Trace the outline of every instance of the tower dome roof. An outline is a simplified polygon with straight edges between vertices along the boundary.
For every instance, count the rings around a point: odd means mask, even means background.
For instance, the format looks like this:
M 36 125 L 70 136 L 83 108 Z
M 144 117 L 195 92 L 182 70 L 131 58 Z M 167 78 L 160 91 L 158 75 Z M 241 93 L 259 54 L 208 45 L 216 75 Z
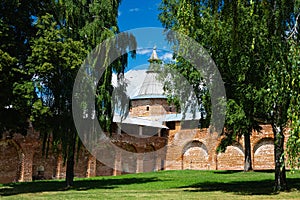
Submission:
M 158 98 L 168 98 L 164 95 L 163 84 L 158 79 L 158 73 L 152 69 L 151 70 L 151 66 L 150 69 L 146 71 L 146 75 L 141 87 L 137 95 L 131 99 L 139 99 Z M 157 55 L 156 51 L 156 47 L 154 47 L 150 58 L 148 61 L 150 62 L 150 66 L 154 61 L 160 62 L 160 60 Z

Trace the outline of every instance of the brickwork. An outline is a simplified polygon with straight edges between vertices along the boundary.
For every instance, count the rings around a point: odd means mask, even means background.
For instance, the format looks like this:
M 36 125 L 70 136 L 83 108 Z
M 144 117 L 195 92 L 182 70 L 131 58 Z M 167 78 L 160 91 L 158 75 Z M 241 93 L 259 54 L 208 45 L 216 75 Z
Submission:
M 233 145 L 228 147 L 224 153 L 216 153 L 216 150 L 221 140 L 217 133 L 213 133 L 208 129 L 182 129 L 182 125 L 180 121 L 176 121 L 165 124 L 173 124 L 171 128 L 162 132 L 161 138 L 159 135 L 141 138 L 133 134 L 129 135 L 125 133 L 113 133 L 111 136 L 112 143 L 128 152 L 132 152 L 134 156 L 131 157 L 113 152 L 106 157 L 111 160 L 110 167 L 100 162 L 85 149 L 83 148 L 78 152 L 75 168 L 75 177 L 90 177 L 104 175 L 118 175 L 133 172 L 139 173 L 143 172 L 163 170 L 183 170 L 187 169 L 196 170 L 243 170 L 244 164 L 244 144 L 243 137 L 239 138 Z M 4 135 L 4 139 L 0 140 L 0 183 L 14 182 L 19 181 L 29 181 L 39 179 L 57 179 L 64 178 L 66 174 L 66 170 L 61 155 L 56 155 L 49 151 L 47 158 L 42 153 L 42 143 L 40 139 L 39 133 L 30 128 L 26 137 L 17 134 L 12 138 Z M 251 138 L 251 150 L 253 169 L 255 170 L 274 169 L 274 151 L 272 126 L 268 125 L 261 125 L 262 129 L 260 132 L 253 131 Z M 146 116 L 173 113 L 175 110 L 170 109 L 165 99 L 132 100 L 131 116 Z M 167 147 L 158 155 L 148 154 L 146 153 L 163 149 L 163 147 Z M 102 153 L 101 149 L 94 152 L 93 155 L 98 155 Z M 113 166 L 118 169 L 122 169 L 122 171 L 113 169 Z M 142 131 L 152 131 L 146 128 Z M 286 135 L 285 142 L 287 141 L 288 135 Z M 100 142 L 95 142 L 100 146 Z M 146 109 L 149 104 L 149 110 Z
M 183 156 L 182 160 L 183 164 L 183 169 L 190 169 L 201 170 L 205 170 L 209 169 L 208 158 L 208 153 L 206 148 L 203 144 L 195 142 L 190 143 L 194 145 L 185 150 L 182 156 Z
M 17 150 L 10 140 L 6 141 L 0 141 L 0 172 L 1 170 L 0 177 L 0 183 L 16 182 L 18 180 L 17 176 L 18 176 L 19 167 L 20 159 Z
M 74 176 L 77 177 L 87 177 L 88 175 L 88 171 L 90 171 L 90 169 L 88 169 L 89 164 L 90 154 L 84 149 L 80 149 L 82 150 L 78 152 L 78 156 L 76 153 L 75 155 L 75 159 Z M 91 165 L 90 166 L 91 168 Z
M 181 130 L 180 122 L 175 122 L 175 130 L 169 130 L 165 137 L 161 137 L 155 136 L 147 138 L 138 138 L 125 134 L 113 134 L 112 138 L 114 142 L 114 144 L 128 151 L 141 153 L 155 151 L 167 145 L 165 153 L 156 157 L 142 156 L 127 158 L 121 155 L 115 156 L 114 161 L 116 165 L 125 172 L 114 170 L 99 161 L 83 148 L 79 153 L 78 160 L 75 165 L 75 177 L 88 177 L 104 175 L 115 175 L 124 174 L 128 171 L 139 173 L 149 171 L 183 169 L 212 170 L 243 170 L 244 152 L 243 137 L 236 141 L 234 145 L 228 147 L 224 153 L 217 154 L 216 151 L 221 139 L 215 134 L 206 129 L 201 130 L 197 129 L 187 130 L 189 129 Z M 34 179 L 41 179 L 64 178 L 66 171 L 62 158 L 59 156 L 49 153 L 48 157 L 43 156 L 41 143 L 37 132 L 32 131 L 25 137 L 17 135 L 13 138 L 4 139 L 0 141 L 0 171 L 0 182 L 3 183 L 19 181 L 30 181 Z M 272 129 L 270 125 L 262 125 L 262 132 L 253 132 L 251 138 L 251 148 L 253 167 L 254 170 L 274 169 L 274 150 Z
M 137 100 L 131 101 L 131 106 L 130 115 L 134 117 L 137 117 L 152 116 L 165 114 L 176 113 L 176 109 L 175 106 L 171 106 L 167 103 L 166 99 L 139 99 L 141 100 Z
M 227 147 L 226 151 L 223 153 L 219 153 L 217 156 L 217 164 L 216 168 L 219 170 L 243 170 L 244 168 L 244 152 L 241 145 L 239 144 L 238 144 L 231 146 Z
M 34 153 L 33 157 L 32 166 L 32 177 L 34 180 L 45 179 L 50 179 L 54 178 L 56 174 L 56 170 L 57 160 L 55 156 L 53 155 L 52 154 L 47 156 L 43 155 L 41 149 L 39 149 Z
M 254 161 L 253 160 L 254 166 L 253 164 L 253 169 L 269 169 L 273 167 L 274 165 L 275 164 L 273 154 L 274 156 L 274 142 L 272 138 L 264 138 L 259 141 L 258 141 L 254 147 L 253 151 L 253 155 Z
M 99 161 L 96 161 L 96 176 L 106 176 L 113 175 L 113 169 L 105 165 Z
M 95 157 L 90 155 L 88 160 L 87 173 L 87 177 L 92 177 L 97 176 L 97 159 Z
M 216 133 L 211 134 L 209 130 L 206 129 L 202 130 L 181 130 L 180 126 L 180 122 L 176 122 L 176 126 L 175 130 L 170 130 L 168 133 L 168 148 L 167 159 L 168 161 L 166 169 L 172 170 L 173 169 L 206 169 L 229 170 L 243 170 L 244 166 L 244 144 L 243 137 L 239 138 L 232 146 L 228 146 L 224 153 L 216 153 L 216 150 L 221 140 Z M 270 125 L 261 125 L 262 129 L 261 132 L 253 131 L 251 138 L 251 151 L 253 167 L 254 170 L 274 169 L 274 144 L 272 128 Z M 286 133 L 285 140 L 285 145 L 289 136 Z

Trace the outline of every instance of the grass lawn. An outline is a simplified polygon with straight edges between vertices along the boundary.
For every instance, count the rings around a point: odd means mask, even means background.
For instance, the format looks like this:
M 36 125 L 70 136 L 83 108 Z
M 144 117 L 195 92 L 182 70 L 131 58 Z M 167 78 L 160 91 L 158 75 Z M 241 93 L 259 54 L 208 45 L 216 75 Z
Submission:
M 63 180 L 39 181 L 23 183 L 16 183 L 0 185 L 0 191 L 1 199 L 64 199 L 131 199 L 211 199 L 300 199 L 300 172 L 298 171 L 293 174 L 287 172 L 288 183 L 290 188 L 288 192 L 273 193 L 272 189 L 274 176 L 274 172 L 248 172 L 248 173 L 232 171 L 203 171 L 186 170 L 182 171 L 163 171 L 150 173 L 132 174 L 111 177 L 98 177 L 82 179 L 76 179 L 73 189 L 65 190 Z

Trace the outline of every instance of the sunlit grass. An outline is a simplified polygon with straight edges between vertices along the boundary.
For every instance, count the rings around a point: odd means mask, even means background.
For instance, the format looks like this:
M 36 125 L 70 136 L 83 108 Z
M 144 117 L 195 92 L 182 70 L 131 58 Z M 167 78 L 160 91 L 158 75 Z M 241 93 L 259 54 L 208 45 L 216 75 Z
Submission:
M 40 181 L 24 183 L 16 183 L 0 185 L 0 195 L 5 199 L 138 199 L 231 199 L 296 199 L 300 198 L 300 171 L 293 174 L 287 173 L 288 181 L 290 190 L 288 192 L 274 193 L 273 188 L 274 172 L 253 172 L 217 171 L 203 171 L 185 170 L 183 171 L 165 171 L 149 173 L 121 175 L 121 176 L 98 177 L 82 179 L 76 179 L 74 187 L 66 191 L 63 180 Z

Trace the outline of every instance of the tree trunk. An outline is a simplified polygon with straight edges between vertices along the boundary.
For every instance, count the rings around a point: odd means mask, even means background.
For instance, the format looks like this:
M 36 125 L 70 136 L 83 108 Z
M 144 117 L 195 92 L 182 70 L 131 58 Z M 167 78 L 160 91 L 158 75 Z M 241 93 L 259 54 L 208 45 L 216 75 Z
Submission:
M 74 136 L 71 138 L 72 140 L 69 145 L 70 145 L 69 148 L 67 160 L 66 173 L 66 187 L 69 188 L 73 186 L 74 184 L 74 174 L 75 156 L 75 152 L 76 140 L 76 136 L 73 132 L 72 136 Z
M 72 153 L 67 160 L 66 173 L 66 187 L 68 188 L 73 186 L 74 184 L 73 179 L 74 181 L 74 153 Z
M 249 130 L 248 132 L 244 134 L 244 140 L 245 152 L 244 169 L 245 172 L 250 171 L 252 170 L 252 166 L 251 151 L 250 132 L 251 133 Z M 251 130 L 252 132 L 252 129 Z
M 273 125 L 274 141 L 274 147 L 275 167 L 275 183 L 274 190 L 278 191 L 287 189 L 286 172 L 285 167 L 284 148 L 284 139 L 283 128 L 275 125 Z

